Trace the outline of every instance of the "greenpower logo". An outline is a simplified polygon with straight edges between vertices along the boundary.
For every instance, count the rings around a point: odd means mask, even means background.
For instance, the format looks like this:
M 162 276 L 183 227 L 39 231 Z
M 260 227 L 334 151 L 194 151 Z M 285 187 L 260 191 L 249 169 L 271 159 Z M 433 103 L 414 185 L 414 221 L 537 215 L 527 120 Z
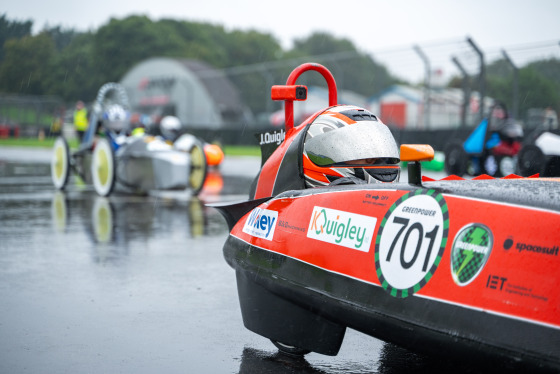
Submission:
M 477 223 L 472 223 L 462 228 L 457 234 L 453 243 L 451 257 L 452 276 L 456 284 L 463 286 L 468 284 L 474 280 L 481 271 L 487 261 L 492 249 L 493 243 L 493 237 L 491 231 L 484 225 Z
M 332 209 L 315 206 L 312 213 L 307 233 L 307 237 L 361 251 L 368 252 L 370 247 L 377 220 L 376 218 Z

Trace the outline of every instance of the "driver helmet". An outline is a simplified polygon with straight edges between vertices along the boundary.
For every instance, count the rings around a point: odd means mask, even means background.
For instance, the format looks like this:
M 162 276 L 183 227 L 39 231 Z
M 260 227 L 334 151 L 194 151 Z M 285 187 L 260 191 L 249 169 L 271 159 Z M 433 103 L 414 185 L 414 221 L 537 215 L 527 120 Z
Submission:
M 112 104 L 105 110 L 104 117 L 105 123 L 108 128 L 113 131 L 119 132 L 127 129 L 128 125 L 128 115 L 125 109 L 121 105 L 117 104 Z
M 173 116 L 166 116 L 161 119 L 160 124 L 160 130 L 163 137 L 168 140 L 175 140 L 178 136 L 180 132 L 181 128 L 181 122 L 177 117 Z
M 400 157 L 396 142 L 388 127 L 377 117 L 365 109 L 350 105 L 340 105 L 328 109 L 319 115 L 308 127 L 303 146 L 303 170 L 306 187 L 324 186 L 343 178 L 356 182 L 369 183 L 388 183 L 398 181 L 400 173 Z
M 524 134 L 523 129 L 520 123 L 515 120 L 509 117 L 505 122 L 503 127 L 499 130 L 499 134 L 501 138 L 507 141 L 513 141 L 522 139 Z

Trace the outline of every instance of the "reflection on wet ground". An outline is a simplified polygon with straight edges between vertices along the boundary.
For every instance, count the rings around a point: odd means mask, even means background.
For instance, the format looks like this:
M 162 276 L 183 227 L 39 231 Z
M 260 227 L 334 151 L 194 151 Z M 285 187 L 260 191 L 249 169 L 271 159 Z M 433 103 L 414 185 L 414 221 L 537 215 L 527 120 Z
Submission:
M 89 372 L 118 373 L 387 373 L 433 372 L 475 373 L 480 371 L 420 356 L 351 330 L 347 331 L 340 353 L 335 358 L 311 353 L 303 359 L 290 358 L 278 353 L 269 341 L 243 328 L 238 302 L 234 271 L 224 261 L 222 247 L 228 233 L 226 222 L 217 211 L 204 205 L 208 202 L 241 200 L 247 197 L 249 186 L 258 169 L 260 160 L 253 158 L 228 158 L 199 197 L 193 197 L 184 192 L 155 193 L 148 196 L 116 195 L 106 198 L 98 197 L 92 189 L 73 178 L 65 192 L 56 192 L 51 184 L 48 152 L 31 155 L 26 151 L 23 163 L 0 148 L 0 373 L 42 372 L 63 373 Z
M 380 343 L 380 355 L 376 361 L 371 361 L 371 356 L 365 362 L 364 359 L 335 364 L 325 362 L 315 363 L 310 363 L 307 359 L 292 357 L 276 352 L 268 352 L 246 347 L 243 351 L 239 374 L 289 374 L 293 373 L 310 374 L 343 373 L 364 374 L 370 373 L 389 374 L 422 374 L 467 373 L 504 372 L 498 367 L 494 367 L 492 371 L 487 371 L 482 368 L 466 367 L 451 361 L 447 361 L 443 358 L 438 360 L 425 356 L 419 355 L 390 344 Z

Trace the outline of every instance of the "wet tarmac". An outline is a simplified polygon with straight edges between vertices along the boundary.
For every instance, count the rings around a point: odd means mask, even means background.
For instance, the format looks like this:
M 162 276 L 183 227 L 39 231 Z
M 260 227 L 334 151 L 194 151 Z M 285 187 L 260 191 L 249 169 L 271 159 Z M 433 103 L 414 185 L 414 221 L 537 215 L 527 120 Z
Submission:
M 206 202 L 242 200 L 246 198 L 250 183 L 258 170 L 260 160 L 256 158 L 228 157 L 207 188 L 196 198 L 183 192 L 154 194 L 147 196 L 113 195 L 109 198 L 99 198 L 91 188 L 72 178 L 65 192 L 54 191 L 50 177 L 50 151 L 0 148 L 0 373 L 362 373 L 479 372 L 479 370 L 447 361 L 420 356 L 349 329 L 339 354 L 333 357 L 311 353 L 303 359 L 294 359 L 278 353 L 270 341 L 245 329 L 241 319 L 234 272 L 223 259 L 222 246 L 228 234 L 226 222 L 216 210 L 205 206 Z

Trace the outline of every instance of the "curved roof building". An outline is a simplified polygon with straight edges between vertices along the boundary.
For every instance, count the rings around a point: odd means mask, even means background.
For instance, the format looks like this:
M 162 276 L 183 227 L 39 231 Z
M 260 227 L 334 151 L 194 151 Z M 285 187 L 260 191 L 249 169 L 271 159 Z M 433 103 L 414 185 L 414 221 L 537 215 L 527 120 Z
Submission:
M 236 88 L 223 73 L 200 61 L 194 60 L 186 60 L 163 57 L 154 57 L 141 62 L 136 65 L 125 74 L 121 81 L 127 92 L 133 109 L 143 114 L 159 116 L 176 115 L 186 127 L 193 128 L 218 129 L 241 123 L 247 111 Z

